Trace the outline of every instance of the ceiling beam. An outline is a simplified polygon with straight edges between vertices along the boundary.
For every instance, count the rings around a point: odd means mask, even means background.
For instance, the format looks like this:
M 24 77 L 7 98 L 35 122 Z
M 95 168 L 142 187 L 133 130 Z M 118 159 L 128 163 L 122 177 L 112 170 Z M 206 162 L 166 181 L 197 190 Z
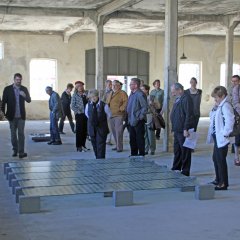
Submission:
M 65 17 L 84 17 L 86 13 L 94 12 L 94 10 L 76 9 L 70 9 L 56 8 L 52 8 L 32 7 L 26 7 L 8 6 L 8 7 L 0 5 L 0 14 L 3 15 L 11 15 L 30 16 L 43 16 L 54 17 L 58 16 Z
M 103 6 L 98 9 L 97 8 L 97 12 L 98 16 L 101 16 L 108 15 L 124 7 L 127 7 L 135 4 L 142 1 L 143 0 L 114 0 L 110 2 Z
M 178 32 L 178 36 L 181 37 L 181 36 L 190 35 L 202 30 L 206 30 L 213 27 L 216 27 L 216 23 L 212 22 L 204 22 L 200 23 L 200 22 L 192 25 L 188 25 L 184 26 L 183 24 L 182 28 L 181 26 Z
M 95 28 L 94 23 L 92 22 L 90 18 L 81 18 L 73 24 L 70 25 L 64 29 L 63 34 L 63 39 L 64 43 L 68 43 L 71 36 L 76 33 L 84 29 L 90 31 Z
M 46 8 L 26 7 L 8 6 L 8 7 L 0 5 L 0 15 L 9 15 L 32 16 L 56 17 L 58 16 L 65 17 L 87 17 L 90 15 L 94 15 L 96 14 L 101 16 L 111 14 L 112 19 L 113 18 L 140 19 L 153 20 L 165 20 L 165 12 L 152 12 L 148 11 L 144 12 L 130 11 L 120 11 L 120 9 L 129 5 L 132 5 L 143 0 L 114 0 L 108 4 L 96 10 L 77 9 L 73 8 L 72 9 L 60 8 Z M 183 14 L 179 13 L 178 18 L 179 21 L 191 21 L 214 22 L 221 22 L 224 15 L 203 15 Z M 235 18 L 235 20 L 240 20 L 240 13 L 236 13 L 238 14 L 228 15 Z
M 163 12 L 152 12 L 148 11 L 146 12 L 126 11 L 117 11 L 111 14 L 111 18 L 118 18 L 133 19 L 137 19 L 156 20 L 165 20 L 165 13 Z M 218 22 L 222 21 L 223 16 L 221 15 L 203 15 L 183 14 L 179 13 L 178 16 L 178 20 L 181 21 L 193 21 L 212 22 Z

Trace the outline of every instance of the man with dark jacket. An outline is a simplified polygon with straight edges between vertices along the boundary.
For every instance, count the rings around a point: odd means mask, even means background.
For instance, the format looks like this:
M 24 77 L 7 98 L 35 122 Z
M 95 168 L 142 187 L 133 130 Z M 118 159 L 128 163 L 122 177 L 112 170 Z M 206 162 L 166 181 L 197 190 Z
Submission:
M 171 91 L 172 95 L 176 97 L 171 113 L 172 132 L 174 132 L 174 159 L 173 163 L 172 170 L 180 170 L 183 175 L 190 176 L 191 158 L 191 152 L 192 150 L 183 146 L 186 137 L 189 137 L 189 132 L 188 130 L 194 127 L 194 116 L 192 99 L 188 94 L 184 92 L 183 86 L 179 83 L 174 83 L 171 87 Z
M 72 90 L 74 87 L 72 83 L 68 83 L 67 85 L 67 89 L 63 92 L 61 96 L 61 100 L 62 106 L 63 114 L 60 120 L 59 127 L 59 133 L 62 134 L 66 134 L 63 132 L 64 122 L 66 117 L 67 117 L 71 128 L 72 132 L 75 133 L 75 129 L 74 131 L 75 126 L 73 120 L 71 112 L 70 103 L 71 105 L 71 94 Z
M 14 75 L 14 83 L 6 87 L 3 92 L 2 107 L 2 111 L 8 120 L 10 125 L 11 137 L 12 146 L 13 152 L 12 156 L 15 157 L 19 154 L 19 158 L 27 157 L 27 153 L 24 152 L 24 148 L 25 138 L 24 131 L 26 116 L 25 105 L 25 101 L 29 103 L 32 102 L 27 88 L 21 85 L 22 80 L 22 76 L 19 72 Z M 6 108 L 6 104 L 7 106 L 7 111 Z
M 52 87 L 48 86 L 45 88 L 46 92 L 50 97 L 49 100 L 50 120 L 50 130 L 51 140 L 47 143 L 50 145 L 61 145 L 62 143 L 59 132 L 58 125 L 58 121 L 60 117 L 61 119 L 62 114 L 62 110 L 61 101 L 59 95 L 54 91 L 53 91 Z

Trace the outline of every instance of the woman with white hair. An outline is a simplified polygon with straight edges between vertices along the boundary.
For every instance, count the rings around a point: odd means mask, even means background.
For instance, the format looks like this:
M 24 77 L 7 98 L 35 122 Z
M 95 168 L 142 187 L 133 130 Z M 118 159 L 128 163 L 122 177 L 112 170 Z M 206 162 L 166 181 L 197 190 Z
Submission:
M 89 90 L 88 96 L 90 101 L 88 103 L 85 109 L 85 113 L 88 119 L 88 136 L 89 134 L 96 158 L 97 159 L 103 159 L 105 158 L 106 150 L 106 143 L 107 135 L 109 132 L 107 118 L 107 106 L 104 102 L 99 99 L 99 92 L 95 89 L 91 89 L 93 90 Z

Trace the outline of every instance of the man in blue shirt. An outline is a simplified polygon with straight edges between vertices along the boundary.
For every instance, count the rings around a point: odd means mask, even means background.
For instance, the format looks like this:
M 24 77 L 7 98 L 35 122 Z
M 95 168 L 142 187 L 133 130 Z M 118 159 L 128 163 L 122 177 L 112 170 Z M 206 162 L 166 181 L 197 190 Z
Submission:
M 146 96 L 140 89 L 140 79 L 136 78 L 132 78 L 130 84 L 131 93 L 128 100 L 127 110 L 129 129 L 130 140 L 131 156 L 144 156 L 145 154 L 145 141 L 144 137 L 145 131 L 145 124 L 148 105 L 147 107 L 147 100 Z
M 58 94 L 54 91 L 53 91 L 52 87 L 48 86 L 46 88 L 46 93 L 50 96 L 49 101 L 50 119 L 50 130 L 51 140 L 47 143 L 50 145 L 61 145 L 62 143 L 59 132 L 58 125 L 58 121 L 59 119 L 62 115 L 62 107 L 60 98 Z

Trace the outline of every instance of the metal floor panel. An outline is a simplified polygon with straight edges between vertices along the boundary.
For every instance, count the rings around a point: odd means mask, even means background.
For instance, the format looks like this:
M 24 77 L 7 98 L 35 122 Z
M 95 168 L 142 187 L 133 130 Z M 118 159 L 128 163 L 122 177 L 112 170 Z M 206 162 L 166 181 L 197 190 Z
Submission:
M 126 182 L 141 181 L 161 180 L 168 179 L 179 179 L 181 182 L 181 179 L 185 177 L 181 174 L 179 173 L 169 172 L 168 170 L 168 172 L 144 174 L 138 174 L 110 176 L 100 176 L 90 177 L 68 178 L 52 179 L 30 180 L 18 180 L 18 183 L 20 187 L 24 188 L 28 187 L 59 186 L 74 185 L 95 184 L 105 183 L 107 182 L 116 183 L 124 181 Z
M 32 211 L 32 208 L 39 209 L 40 203 L 40 197 L 82 194 L 98 193 L 120 191 L 152 190 L 153 189 L 171 188 L 192 187 L 197 185 L 196 178 L 188 177 L 176 172 L 168 170 L 166 166 L 161 166 L 153 162 L 141 159 L 118 158 L 120 159 L 92 160 L 68 160 L 58 161 L 36 162 L 30 162 L 8 163 L 4 164 L 4 171 L 14 194 L 16 194 L 16 202 L 19 203 L 19 208 L 24 212 Z M 28 207 L 28 205 L 33 207 Z
M 139 174 L 150 173 L 154 173 L 167 172 L 166 168 L 162 168 L 154 166 L 154 167 L 133 168 L 125 169 L 106 169 L 100 170 L 76 171 L 71 171 L 53 172 L 49 172 L 37 173 L 33 172 L 27 173 L 18 173 L 14 174 L 15 178 L 19 180 L 24 179 L 32 179 L 61 178 L 85 177 L 90 176 L 88 177 L 95 176 L 107 176 L 122 175 Z
M 96 164 L 85 164 L 63 165 L 43 166 L 25 167 L 11 168 L 12 173 L 23 173 L 36 172 L 34 173 L 40 172 L 38 173 L 45 172 L 55 172 L 76 171 L 87 171 L 91 170 L 118 169 L 136 168 L 149 167 L 155 166 L 152 162 L 148 162 L 144 163 L 140 162 L 134 162 L 126 163 L 128 162 L 125 162 L 121 163 L 116 163 Z M 160 168 L 164 168 L 161 165 Z
M 48 161 L 28 162 L 13 162 L 5 163 L 4 165 L 7 167 L 16 168 L 23 167 L 27 168 L 36 167 L 45 167 L 71 165 L 84 165 L 88 164 L 95 165 L 102 165 L 116 163 L 125 163 L 140 162 L 134 159 L 124 158 L 113 158 L 111 159 L 98 159 L 100 160 L 92 159 L 77 159 L 52 161 Z M 144 161 L 146 162 L 144 163 L 152 163 L 150 162 Z
M 101 184 L 88 184 L 82 185 L 62 186 L 40 187 L 25 188 L 21 190 L 25 196 L 41 196 L 39 197 L 46 196 L 70 195 L 76 194 L 93 193 L 111 192 L 112 191 L 130 190 L 134 191 L 139 190 L 147 190 L 167 188 L 177 188 L 187 186 L 194 186 L 196 182 L 192 179 L 188 177 L 180 179 L 171 179 L 157 180 L 147 181 L 125 182 Z

